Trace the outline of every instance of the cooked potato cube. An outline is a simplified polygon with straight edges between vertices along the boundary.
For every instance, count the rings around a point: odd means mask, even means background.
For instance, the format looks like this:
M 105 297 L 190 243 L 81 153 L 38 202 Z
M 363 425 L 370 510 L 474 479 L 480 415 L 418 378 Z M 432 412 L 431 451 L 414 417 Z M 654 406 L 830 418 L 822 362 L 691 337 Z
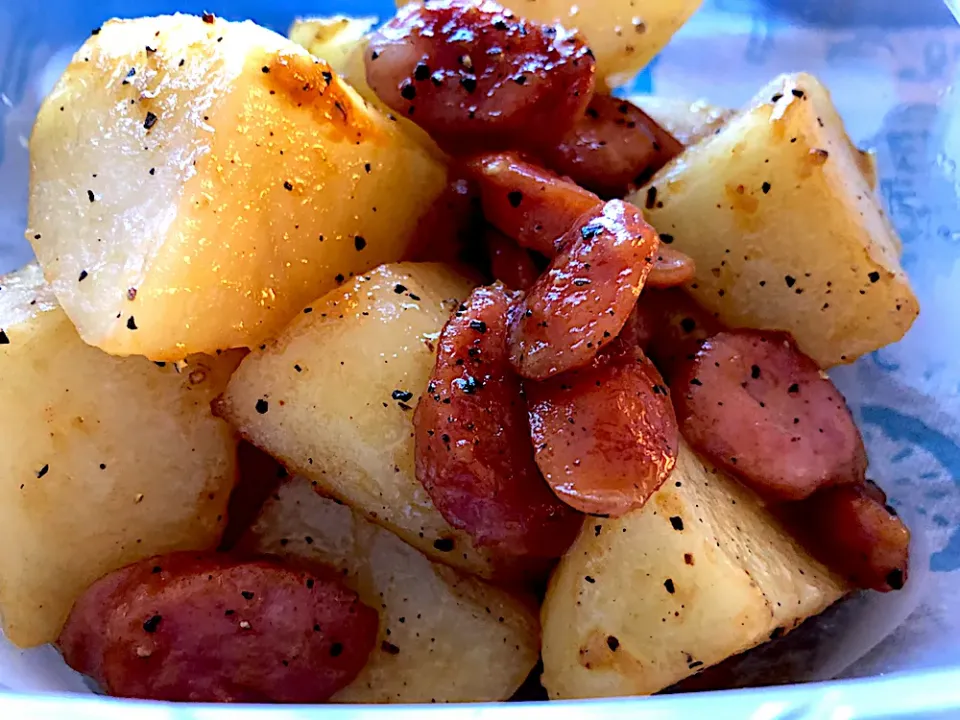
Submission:
M 357 703 L 483 702 L 507 700 L 521 684 L 537 661 L 539 650 L 539 624 L 532 603 L 526 604 L 504 591 L 432 562 L 393 534 L 363 519 L 345 506 L 319 496 L 305 478 L 295 478 L 284 484 L 268 503 L 241 546 L 248 550 L 322 562 L 337 567 L 366 604 L 380 610 L 380 637 L 366 666 L 355 680 L 332 698 L 332 702 Z
M 0 279 L 0 402 L 6 411 L 0 415 L 0 433 L 8 449 L 0 459 L 0 607 L 5 635 L 22 648 L 55 640 L 76 597 L 101 575 L 151 555 L 180 550 L 204 550 L 216 547 L 224 524 L 227 503 L 236 478 L 236 442 L 229 426 L 211 415 L 208 404 L 223 388 L 241 356 L 238 351 L 215 357 L 193 356 L 180 366 L 161 367 L 143 358 L 115 358 L 83 343 L 44 282 L 40 268 L 34 264 Z
M 217 410 L 251 442 L 282 461 L 289 470 L 315 482 L 319 490 L 349 504 L 434 559 L 486 577 L 493 572 L 488 556 L 475 550 L 468 536 L 450 527 L 436 509 L 414 474 L 413 411 L 434 367 L 436 339 L 451 313 L 469 293 L 472 285 L 443 265 L 407 263 L 380 267 L 316 301 L 274 341 L 248 355 L 231 380 Z
M 349 276 L 403 256 L 419 219 L 445 186 L 446 169 L 301 47 L 252 23 L 211 22 L 181 15 L 109 22 L 81 48 L 40 110 L 30 143 L 32 170 L 28 236 L 60 302 L 86 341 L 116 355 L 141 354 L 156 360 L 178 360 L 190 353 L 253 345 L 276 334 L 307 303 Z
M 729 121 L 720 133 L 692 147 L 660 171 L 632 200 L 649 211 L 649 218 L 663 237 L 696 261 L 697 277 L 688 289 L 701 304 L 730 326 L 785 330 L 792 333 L 800 348 L 825 368 L 850 361 L 902 338 L 918 314 L 918 303 L 899 263 L 899 240 L 880 207 L 868 179 L 869 166 L 850 142 L 826 89 L 811 75 L 781 76 L 759 94 L 751 107 Z
M 790 630 L 842 597 L 851 588 L 808 555 L 747 489 L 702 462 L 684 443 L 671 477 L 643 508 L 616 520 L 589 520 L 553 575 L 542 610 L 544 685 L 552 699 L 652 694 L 702 669 Z
M 352 54 L 362 43 L 364 36 L 372 30 L 378 22 L 376 17 L 363 17 L 355 18 L 339 15 L 334 16 L 299 19 L 293 23 L 288 34 L 292 41 L 305 48 L 313 55 L 327 62 L 339 75 L 343 76 L 343 70 Z
M 630 101 L 639 107 L 685 146 L 691 145 L 706 137 L 714 134 L 734 115 L 736 111 L 711 105 L 701 99 L 692 102 L 681 99 L 647 95 L 630 96 Z
M 513 11 L 520 17 L 539 22 L 559 22 L 566 28 L 579 30 L 586 39 L 596 58 L 597 77 L 601 85 L 612 87 L 627 84 L 668 43 L 670 39 L 701 5 L 703 0 L 614 0 L 587 2 L 579 0 L 497 0 L 499 4 Z M 398 7 L 417 0 L 396 0 Z

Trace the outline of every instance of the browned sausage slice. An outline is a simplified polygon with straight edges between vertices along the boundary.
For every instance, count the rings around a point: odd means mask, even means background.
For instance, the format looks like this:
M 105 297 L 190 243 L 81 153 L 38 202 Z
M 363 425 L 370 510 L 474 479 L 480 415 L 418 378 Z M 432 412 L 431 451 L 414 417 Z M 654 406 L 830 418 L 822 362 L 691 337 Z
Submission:
M 487 221 L 525 248 L 533 250 L 548 258 L 553 258 L 557 252 L 557 244 L 577 221 L 587 212 L 603 207 L 600 198 L 572 182 L 521 158 L 518 154 L 512 152 L 483 155 L 472 159 L 467 165 L 480 188 L 482 209 Z
M 542 380 L 568 370 L 587 365 L 603 346 L 615 339 L 628 319 L 653 264 L 659 244 L 655 231 L 644 220 L 640 209 L 615 199 L 606 204 L 601 211 L 591 212 L 581 218 L 565 236 L 562 250 L 522 301 L 511 326 L 510 347 L 511 361 L 521 377 Z
M 681 252 L 668 247 L 661 242 L 657 255 L 655 263 L 647 280 L 646 286 L 653 289 L 667 289 L 682 286 L 692 281 L 696 274 L 696 268 L 693 259 Z
M 503 557 L 557 558 L 569 547 L 580 526 L 582 518 L 556 499 L 540 474 L 534 460 L 525 405 L 519 379 L 515 376 L 507 355 L 507 315 L 512 299 L 501 286 L 477 288 L 443 329 L 439 342 L 438 358 L 426 392 L 421 398 L 414 417 L 416 473 L 436 506 L 450 524 L 471 534 L 478 546 L 492 548 Z
M 596 93 L 584 114 L 558 144 L 545 148 L 541 153 L 547 166 L 604 198 L 618 198 L 643 185 L 664 165 L 683 151 L 683 145 L 639 108 L 626 100 Z
M 110 695 L 170 701 L 323 703 L 354 679 L 365 664 L 378 635 L 378 613 L 361 603 L 355 593 L 344 586 L 332 570 L 302 571 L 288 568 L 270 560 L 241 560 L 218 554 L 175 553 L 138 562 L 99 579 L 77 600 L 58 642 L 68 665 L 94 678 Z
M 485 231 L 484 239 L 490 262 L 491 274 L 495 280 L 501 282 L 508 288 L 512 290 L 526 290 L 535 283 L 540 273 L 528 251 L 522 248 L 512 239 L 508 237 L 495 228 L 487 227 Z
M 490 0 L 433 0 L 425 4 L 411 3 L 400 11 L 373 35 L 364 61 L 369 85 L 387 105 L 420 125 L 448 151 L 459 154 L 475 148 L 502 149 L 559 140 L 587 108 L 594 91 L 595 62 L 592 54 L 582 39 L 558 25 L 543 25 L 523 20 Z
M 525 382 L 532 437 L 539 467 L 557 496 L 572 507 L 586 513 L 616 517 L 643 506 L 669 474 L 675 464 L 678 445 L 677 423 L 667 390 L 655 368 L 639 349 L 622 346 L 602 353 L 587 367 L 541 382 Z
M 823 562 L 843 575 L 860 588 L 877 590 L 883 592 L 901 589 L 906 581 L 908 570 L 910 532 L 892 508 L 884 504 L 882 490 L 879 495 L 873 489 L 877 486 L 845 485 L 820 490 L 803 502 L 790 504 L 785 509 L 791 525 L 814 555 Z
M 811 359 L 801 353 L 786 333 L 745 330 L 723 332 L 705 341 L 692 360 L 681 361 L 675 369 L 671 389 L 682 434 L 698 450 L 768 498 L 780 500 L 801 500 L 823 486 L 864 482 L 866 456 L 861 436 L 840 392 Z

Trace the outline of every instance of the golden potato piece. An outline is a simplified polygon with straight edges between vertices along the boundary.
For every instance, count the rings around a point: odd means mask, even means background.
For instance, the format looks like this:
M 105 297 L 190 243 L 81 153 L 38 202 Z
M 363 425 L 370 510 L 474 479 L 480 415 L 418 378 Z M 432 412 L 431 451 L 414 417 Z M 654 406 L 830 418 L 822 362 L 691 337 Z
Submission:
M 703 100 L 689 101 L 681 99 L 647 95 L 636 95 L 628 98 L 684 145 L 688 146 L 716 133 L 728 120 L 737 113 L 733 110 L 712 105 Z
M 193 356 L 180 366 L 161 367 L 143 358 L 114 358 L 82 342 L 64 312 L 59 309 L 38 265 L 33 264 L 0 279 L 0 378 L 0 431 L 7 448 L 0 459 L 0 607 L 5 635 L 22 648 L 54 641 L 76 597 L 101 575 L 151 555 L 180 550 L 207 550 L 216 547 L 224 524 L 227 503 L 236 478 L 236 442 L 229 425 L 211 416 L 209 403 L 222 389 L 241 356 L 237 351 L 217 357 Z
M 435 359 L 435 342 L 453 310 L 470 292 L 471 284 L 443 265 L 407 263 L 383 266 L 316 301 L 275 340 L 246 357 L 229 384 L 218 409 L 249 441 L 281 460 L 290 471 L 310 478 L 321 491 L 349 504 L 434 559 L 488 577 L 492 572 L 488 556 L 475 550 L 468 535 L 452 529 L 435 508 L 414 473 L 413 410 L 426 387 Z
M 597 76 L 601 86 L 615 87 L 629 83 L 635 74 L 644 68 L 700 6 L 703 0 L 612 0 L 583 2 L 579 0 L 497 0 L 499 4 L 513 11 L 520 17 L 539 22 L 559 22 L 566 28 L 579 30 L 586 39 L 596 58 Z M 417 0 L 396 0 L 397 6 L 401 7 Z
M 307 479 L 295 478 L 285 483 L 268 503 L 240 547 L 256 552 L 292 556 L 335 566 L 368 606 L 380 609 L 380 636 L 368 663 L 355 681 L 332 697 L 332 702 L 353 703 L 485 702 L 507 700 L 523 682 L 539 657 L 539 625 L 532 600 L 528 605 L 507 592 L 432 562 L 393 534 L 369 522 L 345 506 L 318 496 Z
M 361 45 L 365 35 L 375 27 L 378 21 L 376 17 L 360 17 L 356 18 L 339 15 L 334 16 L 297 19 L 290 28 L 288 36 L 292 41 L 305 48 L 313 55 L 329 63 L 334 71 L 343 77 L 343 70 L 347 65 L 348 60 L 355 50 Z
M 303 306 L 349 276 L 403 256 L 419 219 L 445 186 L 446 169 L 362 99 L 323 63 L 283 37 L 250 23 L 212 22 L 182 15 L 109 22 L 81 48 L 40 110 L 30 143 L 32 168 L 28 237 L 62 305 L 86 341 L 116 355 L 142 354 L 156 360 L 177 360 L 193 352 L 254 345 L 280 331 Z
M 766 640 L 774 633 L 789 632 L 806 618 L 819 613 L 850 590 L 844 582 L 806 554 L 749 490 L 712 468 L 707 469 L 684 443 L 675 470 L 646 506 L 619 519 L 588 521 L 552 578 L 542 610 L 544 683 L 551 699 L 650 694 Z
M 696 260 L 697 277 L 688 289 L 701 304 L 730 326 L 785 330 L 792 333 L 800 348 L 824 367 L 848 362 L 900 339 L 918 315 L 918 302 L 899 263 L 899 241 L 870 185 L 869 165 L 851 143 L 825 88 L 811 75 L 781 76 L 760 93 L 749 108 L 728 122 L 720 133 L 692 147 L 660 171 L 650 184 L 631 199 L 648 210 L 649 218 L 663 238 L 672 238 L 673 246 Z

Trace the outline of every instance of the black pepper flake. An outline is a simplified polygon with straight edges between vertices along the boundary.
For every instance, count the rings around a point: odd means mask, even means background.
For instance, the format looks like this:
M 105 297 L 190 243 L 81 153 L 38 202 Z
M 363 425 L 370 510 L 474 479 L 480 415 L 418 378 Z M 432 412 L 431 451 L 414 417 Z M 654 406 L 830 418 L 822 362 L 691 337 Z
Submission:
M 615 652 L 619 647 L 619 639 L 611 635 L 606 638 L 607 645 L 611 651 Z
M 664 244 L 673 244 L 674 238 L 671 234 L 662 233 L 658 235 L 660 239 Z
M 694 669 L 699 667 L 705 664 L 701 661 L 695 661 L 688 664 L 688 669 Z
M 202 12 L 202 18 L 203 22 L 209 24 L 213 24 L 216 18 L 214 14 L 206 11 Z
M 657 188 L 654 186 L 652 186 L 647 189 L 645 207 L 647 209 L 653 209 L 655 205 L 657 196 Z
M 414 72 L 414 79 L 418 81 L 425 81 L 430 78 L 431 73 L 428 65 L 422 62 L 421 62 L 416 65 Z
M 701 386 L 704 384 L 698 378 L 694 378 L 690 380 L 690 384 L 693 385 L 697 386 Z
M 154 168 L 150 168 L 149 171 L 148 171 L 151 176 L 155 175 L 156 169 Z
M 523 198 L 523 193 L 519 191 L 512 191 L 508 193 L 508 200 L 510 205 L 514 208 L 518 208 L 522 202 Z
M 135 68 L 131 68 L 126 75 L 124 80 L 122 82 L 123 86 L 129 84 L 129 79 L 135 76 L 136 72 Z
M 771 188 L 771 184 L 770 183 L 766 181 L 762 183 L 761 189 L 763 193 L 764 194 L 768 194 Z
M 438 538 L 434 541 L 433 545 L 436 550 L 442 552 L 451 552 L 454 548 L 454 540 L 451 538 Z
M 45 464 L 38 472 L 37 470 L 36 476 L 38 479 L 43 477 L 48 473 L 49 469 L 49 465 Z
M 795 284 L 796 283 L 796 279 L 790 275 L 786 275 L 784 278 L 786 284 L 788 288 L 792 288 Z
M 470 328 L 482 334 L 487 332 L 487 326 L 485 322 L 476 320 L 471 320 L 469 324 Z
M 99 465 L 100 470 L 105 470 L 106 468 L 106 464 L 102 463 Z
M 805 94 L 803 90 L 797 89 L 792 89 L 791 92 L 795 97 L 799 98 L 803 98 Z
M 338 274 L 335 276 L 335 280 L 338 284 L 342 284 L 345 280 L 345 278 L 343 274 Z
M 264 399 L 258 399 L 255 406 L 256 411 L 260 414 L 264 414 L 268 412 L 269 407 L 269 403 Z
M 760 379 L 761 371 L 759 366 L 755 364 L 751 366 L 751 379 Z
M 365 171 L 367 174 L 371 173 L 372 169 L 372 167 L 370 163 L 365 163 L 364 167 Z
M 413 300 L 416 301 L 420 301 L 421 299 L 422 298 L 414 293 L 409 293 L 409 297 Z
M 594 527 L 595 537 L 598 537 L 600 534 L 602 529 L 602 525 L 595 525 Z
M 674 583 L 672 579 L 668 578 L 668 579 L 664 581 L 664 587 L 668 593 L 673 594 L 675 593 L 675 587 Z
M 470 94 L 474 93 L 477 87 L 477 81 L 476 77 L 467 75 L 460 78 L 460 85 Z
M 95 29 L 91 31 L 91 35 L 94 36 L 98 35 L 101 31 L 101 28 L 95 28 Z
M 79 275 L 78 282 L 81 282 L 88 277 L 88 272 L 84 269 Z
M 130 316 L 127 321 L 126 326 L 129 330 L 134 330 L 134 331 L 138 329 L 137 325 L 136 325 L 134 316 Z
M 392 399 L 397 401 L 408 402 L 413 398 L 413 393 L 405 390 L 395 389 L 391 395 Z
M 145 117 L 143 125 L 144 129 L 150 130 L 155 124 L 158 118 L 153 112 L 148 111 Z
M 148 45 L 146 46 L 145 47 L 145 51 L 149 56 L 149 54 L 153 54 L 157 52 L 157 49 Z
M 869 273 L 868 277 L 871 283 L 875 283 L 879 281 L 880 279 L 880 273 L 876 271 L 872 271 L 874 272 Z
M 95 196 L 93 192 L 94 191 L 87 189 L 87 194 L 88 198 L 91 203 L 95 202 Z
M 400 651 L 399 647 L 385 640 L 381 644 L 381 650 L 391 655 L 399 655 Z
M 682 518 L 678 516 L 671 516 L 669 519 L 672 526 L 674 530 L 679 531 L 683 531 L 684 525 Z
M 782 99 L 783 95 L 782 93 L 775 93 L 771 98 L 771 103 L 775 103 Z
M 338 642 L 334 642 L 331 646 L 329 651 L 330 657 L 337 657 L 342 654 L 343 650 L 343 645 Z
M 270 68 L 266 65 L 261 68 L 262 73 L 267 74 L 270 72 Z
M 284 181 L 283 185 L 284 189 L 288 191 L 292 191 L 293 187 L 292 183 L 288 181 Z
M 148 633 L 155 633 L 162 619 L 161 615 L 154 615 L 143 623 L 143 630 Z
M 402 86 L 400 93 L 403 98 L 411 101 L 415 99 L 416 95 L 416 87 L 412 84 L 408 83 Z
M 249 591 L 241 591 L 241 594 L 245 600 L 252 600 L 254 597 L 254 593 Z
M 354 241 L 355 249 L 358 251 L 362 251 L 366 247 L 367 243 L 366 239 L 364 237 L 357 235 L 359 236 L 355 236 Z
M 889 573 L 886 578 L 887 583 L 893 590 L 901 590 L 904 584 L 904 575 L 902 569 L 896 568 Z
M 594 578 L 590 576 L 585 576 L 584 579 L 587 583 L 593 584 L 596 582 Z
M 793 384 L 788 387 L 788 393 L 791 394 L 795 394 L 799 393 L 799 385 L 796 383 Z

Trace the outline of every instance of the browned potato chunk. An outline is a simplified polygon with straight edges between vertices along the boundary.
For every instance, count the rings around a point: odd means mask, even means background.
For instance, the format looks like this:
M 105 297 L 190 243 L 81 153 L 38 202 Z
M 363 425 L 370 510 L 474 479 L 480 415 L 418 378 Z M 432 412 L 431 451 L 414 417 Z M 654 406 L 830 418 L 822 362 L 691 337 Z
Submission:
M 245 549 L 322 562 L 341 570 L 346 583 L 357 590 L 363 602 L 380 610 L 380 635 L 370 658 L 358 678 L 333 696 L 332 702 L 353 703 L 483 702 L 507 700 L 521 684 L 537 660 L 539 648 L 539 624 L 532 606 L 497 588 L 432 562 L 393 534 L 369 522 L 345 506 L 319 496 L 304 478 L 295 478 L 281 486 L 276 496 L 268 502 L 242 545 Z
M 159 366 L 143 358 L 114 358 L 84 343 L 54 298 L 35 263 L 0 279 L 0 378 L 0 433 L 9 448 L 0 458 L 0 606 L 5 636 L 23 648 L 55 640 L 75 599 L 94 579 L 127 564 L 158 553 L 215 548 L 223 528 L 227 503 L 236 478 L 236 443 L 229 425 L 211 416 L 209 404 L 222 390 L 241 356 L 237 351 L 216 357 L 194 356 L 179 366 Z
M 190 353 L 253 346 L 278 333 L 304 305 L 352 275 L 404 256 L 422 214 L 445 187 L 446 167 L 366 102 L 325 64 L 294 43 L 257 25 L 178 16 L 107 22 L 79 51 L 39 111 L 30 146 L 32 166 L 28 238 L 64 309 L 86 341 L 116 355 L 141 354 L 156 360 L 178 360 Z
M 396 534 L 432 558 L 479 575 L 491 575 L 490 555 L 476 550 L 468 534 L 455 530 L 444 520 L 417 479 L 414 466 L 414 409 L 434 367 L 437 338 L 451 313 L 469 293 L 472 284 L 443 265 L 407 263 L 380 267 L 313 302 L 276 340 L 249 354 L 231 380 L 218 409 L 252 443 L 278 458 L 292 472 L 309 478 L 321 492 L 340 499 Z
M 899 263 L 899 239 L 881 209 L 870 182 L 870 166 L 851 143 L 826 89 L 812 76 L 801 74 L 781 77 L 762 90 L 750 107 L 728 122 L 718 134 L 698 143 L 668 165 L 631 200 L 645 208 L 662 239 L 693 258 L 698 272 L 689 290 L 696 300 L 728 326 L 790 331 L 802 351 L 824 368 L 846 362 L 901 339 L 919 313 L 918 302 Z
M 676 469 L 645 507 L 620 518 L 589 520 L 552 577 L 542 610 L 544 683 L 551 698 L 577 698 L 650 694 L 799 625 L 805 618 L 819 613 L 850 590 L 847 584 L 809 556 L 749 490 L 712 468 L 706 468 L 689 448 L 682 444 Z

